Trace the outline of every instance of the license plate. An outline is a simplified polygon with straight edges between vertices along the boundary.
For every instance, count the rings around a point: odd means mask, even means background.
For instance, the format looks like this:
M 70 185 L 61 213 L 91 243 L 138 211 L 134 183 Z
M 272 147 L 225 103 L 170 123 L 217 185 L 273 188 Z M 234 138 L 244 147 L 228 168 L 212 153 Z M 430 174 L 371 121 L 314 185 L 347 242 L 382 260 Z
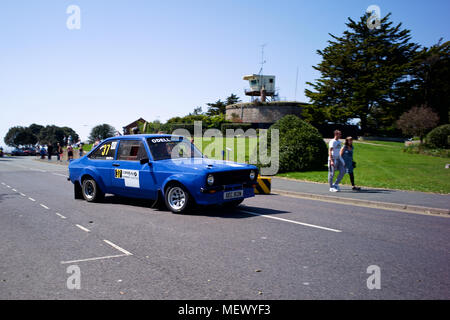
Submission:
M 239 198 L 243 197 L 243 190 L 236 190 L 232 191 L 229 191 L 224 193 L 224 198 L 225 200 Z

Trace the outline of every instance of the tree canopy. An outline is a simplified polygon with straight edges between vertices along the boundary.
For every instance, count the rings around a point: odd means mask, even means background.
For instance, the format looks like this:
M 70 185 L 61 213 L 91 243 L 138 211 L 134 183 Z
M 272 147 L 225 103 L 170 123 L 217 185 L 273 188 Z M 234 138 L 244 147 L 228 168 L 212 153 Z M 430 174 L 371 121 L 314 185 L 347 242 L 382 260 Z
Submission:
M 68 137 L 71 136 L 73 141 L 78 141 L 79 137 L 77 133 L 72 129 L 68 127 L 59 127 L 54 125 L 44 126 L 36 124 L 33 124 L 28 127 L 17 126 L 10 128 L 3 141 L 8 145 L 13 147 L 26 146 L 32 146 L 38 144 L 54 144 L 59 143 L 62 145 L 66 145 L 68 141 Z
M 96 141 L 97 140 L 103 140 L 107 138 L 112 137 L 114 136 L 116 131 L 114 127 L 108 124 L 101 124 L 92 128 L 91 133 L 90 131 L 89 141 L 92 143 Z
M 400 97 L 405 96 L 404 92 L 411 73 L 419 46 L 411 41 L 410 31 L 401 27 L 401 23 L 396 25 L 389 21 L 390 13 L 381 20 L 380 29 L 369 29 L 366 24 L 369 15 L 364 15 L 357 22 L 348 17 L 347 29 L 341 37 L 330 34 L 332 39 L 324 50 L 318 50 L 317 53 L 322 57 L 322 61 L 313 68 L 320 72 L 321 78 L 314 83 L 307 82 L 315 91 L 307 89 L 305 93 L 313 103 L 315 109 L 305 110 L 307 116 L 318 122 L 328 121 L 343 124 L 354 118 L 359 118 L 362 132 L 367 132 L 371 124 L 376 127 L 378 122 L 388 120 L 392 123 L 396 119 L 385 119 L 393 113 L 389 111 L 399 107 Z

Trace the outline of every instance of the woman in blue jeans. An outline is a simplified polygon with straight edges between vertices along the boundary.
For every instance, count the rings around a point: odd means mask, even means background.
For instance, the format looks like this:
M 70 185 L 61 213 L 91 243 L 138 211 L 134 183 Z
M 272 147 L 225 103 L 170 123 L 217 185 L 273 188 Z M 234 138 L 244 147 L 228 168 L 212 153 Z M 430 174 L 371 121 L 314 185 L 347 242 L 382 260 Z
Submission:
M 352 137 L 348 137 L 345 139 L 345 143 L 340 152 L 341 157 L 343 160 L 345 164 L 346 173 L 348 173 L 350 177 L 352 188 L 355 191 L 359 191 L 362 189 L 360 188 L 355 186 L 353 168 L 354 170 L 353 151 L 354 153 L 353 141 Z

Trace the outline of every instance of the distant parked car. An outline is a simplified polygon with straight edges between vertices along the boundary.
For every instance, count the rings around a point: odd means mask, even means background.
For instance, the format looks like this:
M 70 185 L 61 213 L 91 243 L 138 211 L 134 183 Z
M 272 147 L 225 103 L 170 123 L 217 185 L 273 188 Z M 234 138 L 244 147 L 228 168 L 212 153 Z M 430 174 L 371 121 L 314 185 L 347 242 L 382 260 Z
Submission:
M 15 148 L 11 153 L 12 156 L 22 156 L 26 155 L 24 151 L 23 150 L 19 148 Z
M 35 148 L 24 148 L 23 151 L 25 155 L 30 156 L 36 156 L 37 152 Z

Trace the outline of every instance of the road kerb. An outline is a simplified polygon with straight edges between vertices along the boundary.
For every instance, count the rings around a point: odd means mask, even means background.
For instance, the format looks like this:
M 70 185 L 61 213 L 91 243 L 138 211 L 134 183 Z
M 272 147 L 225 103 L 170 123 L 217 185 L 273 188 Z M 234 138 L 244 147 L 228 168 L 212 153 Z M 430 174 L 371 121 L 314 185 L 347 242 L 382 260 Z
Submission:
M 321 201 L 338 203 L 366 207 L 375 208 L 413 213 L 422 214 L 433 215 L 437 215 L 445 217 L 450 217 L 450 209 L 435 208 L 404 204 L 383 202 L 357 199 L 341 197 L 307 193 L 290 191 L 283 190 L 277 189 L 272 189 L 273 193 L 282 195 L 308 199 Z

